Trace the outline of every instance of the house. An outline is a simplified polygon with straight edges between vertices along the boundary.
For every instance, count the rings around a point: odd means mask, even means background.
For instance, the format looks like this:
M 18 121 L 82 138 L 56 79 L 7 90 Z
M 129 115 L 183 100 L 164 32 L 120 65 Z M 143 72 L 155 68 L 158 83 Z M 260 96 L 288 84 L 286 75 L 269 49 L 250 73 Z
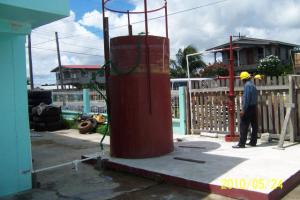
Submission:
M 287 65 L 291 64 L 291 50 L 299 45 L 279 41 L 262 39 L 252 38 L 247 37 L 243 36 L 239 36 L 237 39 L 233 40 L 233 47 L 239 47 L 238 49 L 234 49 L 234 60 L 235 72 L 238 72 L 246 70 L 252 72 L 256 70 L 259 60 L 269 55 L 274 55 L 278 56 L 282 63 L 283 64 Z M 216 63 L 218 55 L 220 53 L 222 57 L 222 61 L 225 65 L 229 63 L 229 51 L 222 51 L 218 52 L 214 52 L 214 59 Z M 209 49 L 207 50 L 212 50 L 225 48 L 229 48 L 229 43 L 226 43 Z
M 292 58 L 295 73 L 300 74 L 300 47 L 296 48 L 295 47 L 292 51 L 292 56 L 293 60 Z
M 89 84 L 92 80 L 96 80 L 99 83 L 103 83 L 105 82 L 104 75 L 104 68 L 103 68 L 99 65 L 63 65 L 61 71 L 62 69 L 63 77 L 63 85 L 68 86 L 71 88 L 71 86 L 78 88 L 79 88 L 83 85 Z M 50 71 L 56 73 L 56 83 L 57 85 L 61 85 L 61 81 L 60 77 L 61 77 L 59 66 Z

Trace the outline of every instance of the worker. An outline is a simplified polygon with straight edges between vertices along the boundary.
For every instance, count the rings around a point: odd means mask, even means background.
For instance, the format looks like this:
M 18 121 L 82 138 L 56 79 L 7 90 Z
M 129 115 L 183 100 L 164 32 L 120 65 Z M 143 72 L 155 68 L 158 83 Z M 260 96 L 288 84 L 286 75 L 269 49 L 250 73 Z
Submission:
M 261 76 L 263 75 L 257 74 L 254 76 L 255 81 L 256 80 L 262 80 L 263 77 Z
M 240 125 L 240 136 L 239 143 L 236 145 L 232 147 L 235 148 L 245 148 L 247 138 L 248 130 L 250 123 L 251 123 L 252 128 L 252 132 L 250 142 L 246 144 L 252 146 L 256 146 L 257 140 L 257 133 L 258 129 L 257 120 L 257 91 L 255 86 L 252 80 L 251 79 L 251 75 L 247 72 L 245 71 L 240 74 L 240 78 L 244 84 L 243 101 L 242 111 L 240 113 L 241 122 Z

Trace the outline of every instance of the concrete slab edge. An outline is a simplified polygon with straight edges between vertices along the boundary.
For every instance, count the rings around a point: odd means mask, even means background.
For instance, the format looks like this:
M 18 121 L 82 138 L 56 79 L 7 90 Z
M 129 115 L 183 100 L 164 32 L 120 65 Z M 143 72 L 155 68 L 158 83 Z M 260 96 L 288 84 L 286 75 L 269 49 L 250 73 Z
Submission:
M 288 193 L 294 189 L 299 183 L 300 185 L 300 169 L 299 171 L 286 180 L 283 184 L 283 188 L 282 189 L 278 188 L 272 191 L 268 194 L 270 200 L 276 199 L 274 200 L 280 199 L 286 195 Z
M 156 181 L 160 181 L 181 186 L 188 188 L 197 190 L 205 192 L 217 194 L 233 198 L 249 200 L 258 200 L 256 199 L 265 200 L 275 200 L 280 199 L 280 197 L 286 194 L 285 190 L 276 191 L 276 190 L 269 194 L 252 191 L 247 190 L 235 189 L 222 189 L 220 186 L 211 184 L 203 183 L 195 181 L 182 178 L 159 173 L 150 171 L 129 166 L 121 164 L 108 160 L 102 163 L 105 167 L 105 169 L 109 169 L 118 171 L 125 172 L 136 175 L 151 179 Z M 284 185 L 288 185 L 285 182 Z

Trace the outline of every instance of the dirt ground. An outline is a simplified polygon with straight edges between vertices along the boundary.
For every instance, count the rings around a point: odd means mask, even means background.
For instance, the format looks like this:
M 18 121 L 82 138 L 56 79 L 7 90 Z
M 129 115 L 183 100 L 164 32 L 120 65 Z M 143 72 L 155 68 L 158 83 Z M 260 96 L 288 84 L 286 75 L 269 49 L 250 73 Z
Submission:
M 232 199 L 217 195 L 205 193 L 164 183 L 160 183 L 128 174 L 107 170 L 96 170 L 93 166 L 85 164 L 79 164 L 77 173 L 73 166 L 67 166 L 43 172 L 37 174 L 37 181 L 40 187 L 17 195 L 0 199 L 3 200 L 138 200 L 142 199 L 149 200 L 196 200 L 203 199 L 207 200 Z M 59 131 L 61 132 L 35 134 L 32 138 L 32 151 L 34 162 L 34 169 L 39 169 L 64 162 L 71 161 L 75 159 L 80 159 L 81 155 L 93 153 L 99 150 L 99 145 L 100 135 L 80 135 L 74 130 Z M 298 186 L 283 199 L 288 200 L 293 200 L 300 199 L 300 186 Z

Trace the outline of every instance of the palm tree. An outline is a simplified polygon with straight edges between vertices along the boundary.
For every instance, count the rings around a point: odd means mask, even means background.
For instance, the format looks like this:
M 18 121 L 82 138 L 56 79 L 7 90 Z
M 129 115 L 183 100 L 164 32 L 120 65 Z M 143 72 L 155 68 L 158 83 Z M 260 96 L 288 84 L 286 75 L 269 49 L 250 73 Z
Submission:
M 190 45 L 183 49 L 179 49 L 176 55 L 176 60 L 171 60 L 170 62 L 171 66 L 171 70 L 170 70 L 172 78 L 187 77 L 187 68 L 186 55 L 196 53 L 198 52 L 196 48 L 191 45 Z M 202 60 L 202 56 L 200 55 L 197 55 L 189 57 L 189 65 L 190 75 L 193 76 L 197 76 L 198 69 L 204 68 L 206 65 L 204 61 Z

